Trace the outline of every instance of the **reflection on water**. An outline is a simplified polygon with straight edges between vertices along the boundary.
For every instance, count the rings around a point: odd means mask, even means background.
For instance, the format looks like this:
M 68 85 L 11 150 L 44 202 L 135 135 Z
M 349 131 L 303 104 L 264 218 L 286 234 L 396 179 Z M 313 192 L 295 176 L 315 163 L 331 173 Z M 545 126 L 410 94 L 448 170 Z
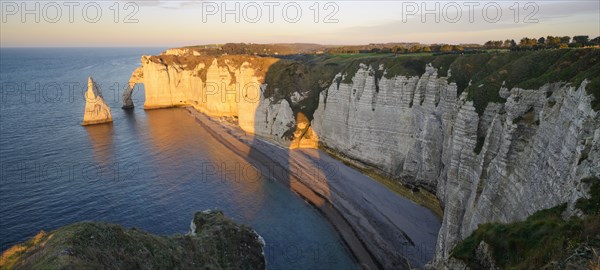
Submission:
M 93 148 L 95 160 L 102 166 L 106 166 L 110 163 L 112 158 L 114 155 L 112 147 L 113 147 L 112 141 L 113 131 L 113 127 L 112 123 L 106 123 L 102 124 L 85 126 L 85 128 L 88 134 L 88 137 Z
M 164 109 L 160 110 L 150 110 L 146 111 L 149 129 L 149 143 L 158 155 L 155 163 L 164 179 L 173 185 L 163 193 L 173 192 L 185 183 L 178 182 L 187 178 L 190 184 L 201 185 L 208 185 L 212 182 L 218 182 L 232 190 L 230 199 L 234 200 L 237 205 L 245 205 L 250 197 L 256 207 L 238 207 L 237 209 L 244 217 L 249 219 L 254 218 L 263 205 L 265 197 L 264 190 L 264 180 L 256 169 L 245 160 L 224 150 L 224 147 L 205 130 L 200 128 L 193 118 L 184 109 Z M 189 171 L 185 164 L 190 162 L 196 166 Z M 180 174 L 184 175 L 176 180 L 169 176 Z M 202 153 L 203 157 L 199 157 L 196 153 Z

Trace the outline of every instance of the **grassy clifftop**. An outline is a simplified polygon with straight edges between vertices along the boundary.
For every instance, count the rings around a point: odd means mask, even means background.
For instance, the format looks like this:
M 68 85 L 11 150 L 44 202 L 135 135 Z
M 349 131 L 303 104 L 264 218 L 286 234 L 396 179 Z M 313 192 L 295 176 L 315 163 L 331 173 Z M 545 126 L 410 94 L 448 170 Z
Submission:
M 596 110 L 600 110 L 600 49 L 590 48 L 586 49 L 562 49 L 516 52 L 498 52 L 492 51 L 484 53 L 459 55 L 458 54 L 444 55 L 421 54 L 413 55 L 371 54 L 341 55 L 300 55 L 282 56 L 281 60 L 271 66 L 266 74 L 266 81 L 269 85 L 265 95 L 276 99 L 289 99 L 296 92 L 301 93 L 305 98 L 294 110 L 302 111 L 312 119 L 312 115 L 318 103 L 318 94 L 329 87 L 333 83 L 350 83 L 362 63 L 374 69 L 377 81 L 383 77 L 392 78 L 399 75 L 406 76 L 421 76 L 425 71 L 425 66 L 430 63 L 438 70 L 438 75 L 443 77 L 450 75 L 448 81 L 458 84 L 458 95 L 467 90 L 469 100 L 473 101 L 478 113 L 482 114 L 489 102 L 506 102 L 499 95 L 499 90 L 503 86 L 509 89 L 516 87 L 528 89 L 536 89 L 547 83 L 563 81 L 578 86 L 585 79 L 589 80 L 586 91 L 596 97 L 591 106 Z M 344 77 L 334 82 L 334 77 L 340 72 Z M 378 70 L 381 65 L 385 70 Z
M 24 243 L 14 246 L 3 253 L 0 259 L 0 269 L 193 269 L 197 268 L 208 269 L 265 269 L 265 262 L 261 240 L 249 227 L 236 224 L 218 211 L 212 212 L 196 213 L 194 220 L 195 228 L 192 235 L 158 236 L 134 228 L 126 229 L 119 225 L 94 222 L 82 222 L 60 228 L 49 233 L 42 232 Z
M 398 76 L 419 76 L 423 74 L 428 63 L 438 69 L 438 76 L 445 77 L 449 75 L 448 80 L 457 84 L 459 96 L 465 90 L 468 94 L 468 99 L 473 101 L 478 113 L 482 114 L 489 102 L 506 102 L 499 95 L 500 87 L 510 88 L 517 87 L 528 89 L 536 89 L 547 83 L 563 81 L 578 86 L 585 79 L 590 80 L 585 90 L 596 97 L 591 106 L 596 110 L 600 110 L 600 49 L 594 48 L 586 49 L 558 49 L 514 52 L 491 51 L 474 54 L 461 54 L 435 55 L 428 53 L 403 55 L 385 54 L 305 54 L 278 56 L 273 55 L 267 57 L 248 55 L 193 55 L 189 54 L 152 56 L 147 59 L 153 62 L 167 65 L 176 64 L 192 70 L 201 63 L 208 67 L 216 57 L 218 65 L 225 67 L 232 66 L 237 68 L 244 62 L 250 63 L 259 77 L 264 78 L 264 82 L 268 85 L 265 92 L 265 97 L 273 97 L 275 101 L 286 99 L 292 106 L 294 113 L 302 112 L 311 120 L 318 103 L 319 93 L 325 90 L 333 83 L 351 83 L 361 63 L 371 67 L 378 82 L 382 77 L 391 78 Z M 206 81 L 206 69 L 201 69 L 197 75 Z M 334 81 L 336 74 L 342 74 L 343 78 Z M 292 100 L 293 95 L 297 101 Z

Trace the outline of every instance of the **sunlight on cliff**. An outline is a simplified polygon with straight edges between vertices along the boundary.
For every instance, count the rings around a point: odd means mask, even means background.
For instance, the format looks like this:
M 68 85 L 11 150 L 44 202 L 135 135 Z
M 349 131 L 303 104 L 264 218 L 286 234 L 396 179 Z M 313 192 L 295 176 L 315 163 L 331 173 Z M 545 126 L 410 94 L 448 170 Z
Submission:
M 289 149 L 304 148 L 314 148 L 314 149 L 318 148 L 318 143 L 319 139 L 318 136 L 311 126 L 309 119 L 301 112 L 296 113 L 296 127 L 294 133 L 294 138 L 290 145 Z
M 266 84 L 265 80 L 273 65 L 281 61 L 277 58 L 226 55 L 215 57 L 189 55 L 185 56 L 167 55 L 142 56 L 142 67 L 133 72 L 128 89 L 133 89 L 134 84 L 143 83 L 146 97 L 144 109 L 156 108 L 188 106 L 222 124 L 236 124 L 245 133 L 243 140 L 247 140 L 249 147 L 241 142 L 232 142 L 240 156 L 258 161 L 257 168 L 267 178 L 274 178 L 281 181 L 293 191 L 300 194 L 317 207 L 329 207 L 330 194 L 326 171 L 311 164 L 294 161 L 293 149 L 304 148 L 318 148 L 319 137 L 313 129 L 308 116 L 301 112 L 294 113 L 288 99 L 265 97 Z M 185 138 L 165 138 L 167 131 L 161 130 L 173 125 L 171 117 L 163 117 L 148 111 L 151 140 L 159 152 L 167 154 L 177 152 Z M 245 176 L 239 181 L 227 181 L 241 192 L 240 198 L 247 192 L 260 192 L 260 181 L 251 181 Z M 262 154 L 260 138 L 288 148 L 269 156 Z M 124 97 L 124 106 L 133 106 L 130 102 L 131 90 Z M 289 161 L 287 164 L 277 160 Z M 237 167 L 233 170 L 244 171 Z M 312 155 L 319 155 L 316 151 Z
M 161 56 L 142 56 L 142 65 L 132 73 L 128 87 L 123 95 L 123 108 L 133 108 L 132 95 L 136 84 L 143 83 L 146 97 L 144 105 L 145 109 L 185 106 L 191 106 L 196 110 L 211 117 L 231 117 L 237 120 L 239 127 L 246 132 L 275 140 L 278 144 L 287 145 L 290 149 L 301 148 L 318 148 L 318 137 L 310 125 L 308 117 L 300 111 L 295 116 L 287 99 L 265 98 L 266 85 L 265 78 L 274 64 L 278 63 L 279 59 L 266 57 L 232 56 L 225 55 L 220 57 L 160 55 Z
M 36 250 L 44 247 L 47 241 L 52 238 L 53 234 L 48 235 L 45 231 L 41 231 L 29 240 L 22 244 L 18 244 L 11 247 L 2 253 L 0 257 L 0 269 L 13 269 L 19 261 L 21 256 L 31 248 L 37 246 Z M 37 252 L 35 250 L 28 252 Z
M 102 92 L 93 80 L 91 76 L 88 79 L 88 88 L 85 94 L 85 108 L 83 120 L 82 125 L 91 125 L 112 122 L 112 117 L 111 113 L 110 108 L 103 99 Z

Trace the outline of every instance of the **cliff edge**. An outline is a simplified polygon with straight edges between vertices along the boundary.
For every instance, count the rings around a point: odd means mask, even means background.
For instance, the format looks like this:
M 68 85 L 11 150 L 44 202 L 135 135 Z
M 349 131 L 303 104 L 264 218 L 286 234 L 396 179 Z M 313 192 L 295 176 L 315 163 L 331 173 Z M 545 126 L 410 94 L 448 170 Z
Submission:
M 235 118 L 242 130 L 268 138 L 290 148 L 317 145 L 346 160 L 377 172 L 390 181 L 409 187 L 411 193 L 434 193 L 443 209 L 443 220 L 435 250 L 421 251 L 421 257 L 434 257 L 434 266 L 443 269 L 452 258 L 452 250 L 476 231 L 481 224 L 521 222 L 538 212 L 565 204 L 564 216 L 577 215 L 576 202 L 587 194 L 591 185 L 582 179 L 599 179 L 600 173 L 600 50 L 589 48 L 497 53 L 493 52 L 469 55 L 389 56 L 366 57 L 358 55 L 307 55 L 287 56 L 280 59 L 233 55 L 212 56 L 176 55 L 146 56 L 142 58 L 143 80 L 146 90 L 146 104 L 154 106 L 191 106 L 210 116 Z M 375 220 L 361 220 L 362 224 L 375 227 Z M 411 254 L 395 254 L 411 260 Z M 306 143 L 295 140 L 299 135 Z M 390 259 L 381 257 L 382 263 Z
M 59 228 L 49 233 L 41 232 L 24 243 L 16 245 L 5 251 L 0 259 L 0 269 L 197 269 L 265 269 L 266 265 L 263 253 L 264 241 L 252 229 L 244 225 L 238 225 L 228 218 L 220 211 L 205 211 L 196 213 L 190 227 L 190 235 L 157 236 L 135 228 L 126 229 L 119 225 L 97 222 L 82 222 Z

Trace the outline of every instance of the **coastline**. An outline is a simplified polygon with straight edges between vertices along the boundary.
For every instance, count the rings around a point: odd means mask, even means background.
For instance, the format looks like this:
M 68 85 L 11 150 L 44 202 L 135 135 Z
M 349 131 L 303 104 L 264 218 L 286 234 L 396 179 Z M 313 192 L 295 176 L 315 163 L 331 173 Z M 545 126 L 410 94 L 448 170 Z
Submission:
M 324 198 L 296 178 L 295 183 L 291 186 L 291 190 L 309 203 L 324 216 L 335 229 L 346 246 L 350 251 L 355 260 L 362 266 L 367 266 L 367 269 L 380 269 L 382 268 L 367 249 L 349 224 L 332 204 L 328 202 Z M 194 117 L 197 123 L 204 127 L 212 136 L 231 150 L 231 151 L 245 159 L 253 158 L 255 162 L 264 162 L 276 164 L 272 159 L 262 153 L 256 152 L 258 155 L 254 157 L 248 157 L 243 154 L 244 151 L 249 151 L 250 145 L 240 141 L 229 133 L 225 127 L 214 122 L 207 116 L 191 107 L 185 107 L 192 117 Z M 225 138 L 228 134 L 230 138 Z M 295 178 L 291 173 L 290 176 Z
M 353 159 L 342 154 L 322 143 L 320 143 L 319 148 L 331 156 L 339 160 L 346 165 L 359 171 L 385 186 L 399 195 L 427 208 L 433 212 L 441 219 L 443 218 L 443 211 L 439 199 L 432 193 L 422 188 L 411 188 L 395 180 L 386 173 L 382 171 Z
M 321 150 L 315 149 L 297 149 L 292 151 L 283 148 L 268 140 L 246 133 L 233 123 L 209 117 L 191 107 L 185 107 L 191 116 L 201 125 L 207 129 L 210 134 L 237 154 L 259 167 L 263 164 L 275 164 L 280 168 L 289 172 L 290 189 L 312 205 L 330 222 L 357 261 L 370 269 L 391 268 L 409 269 L 423 266 L 432 259 L 441 220 L 437 214 L 427 208 L 401 196 L 381 183 L 370 178 L 354 168 L 348 166 Z M 326 179 L 324 184 L 321 179 L 322 175 L 317 175 L 313 178 L 294 174 L 320 165 L 321 159 L 341 168 L 340 179 Z M 281 162 L 289 162 L 286 167 Z

